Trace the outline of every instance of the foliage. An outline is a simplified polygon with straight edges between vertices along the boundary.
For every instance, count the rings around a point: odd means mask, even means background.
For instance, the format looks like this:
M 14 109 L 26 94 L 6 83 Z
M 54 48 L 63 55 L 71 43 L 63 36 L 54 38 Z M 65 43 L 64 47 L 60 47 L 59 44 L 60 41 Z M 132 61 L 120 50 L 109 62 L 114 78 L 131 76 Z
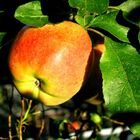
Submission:
M 26 4 L 20 6 L 16 9 L 15 18 L 24 23 L 25 24 L 36 26 L 42 26 L 46 24 L 47 22 L 48 24 L 48 17 L 47 15 L 43 15 L 41 10 L 41 6 L 39 1 L 32 1 L 34 2 L 30 2 Z
M 0 90 L 4 84 L 12 84 L 12 82 L 7 65 L 8 56 L 8 52 L 10 48 L 12 42 L 17 33 L 23 26 L 28 25 L 32 26 L 39 27 L 43 26 L 44 24 L 60 22 L 64 20 L 70 20 L 79 24 L 85 28 L 90 34 L 93 42 L 93 48 L 97 37 L 94 37 L 98 34 L 104 38 L 106 49 L 100 60 L 100 65 L 103 81 L 102 89 L 103 89 L 104 102 L 103 107 L 108 110 L 108 117 L 112 118 L 118 122 L 123 122 L 127 127 L 128 125 L 130 129 L 136 136 L 140 137 L 140 122 L 139 118 L 140 114 L 140 56 L 140 17 L 139 13 L 140 7 L 140 0 L 127 0 L 122 2 L 121 0 L 116 3 L 112 0 L 59 0 L 61 1 L 53 0 L 51 3 L 51 0 L 44 1 L 42 0 L 30 0 L 24 1 L 14 1 L 9 7 L 6 2 L 0 2 L 0 16 L 1 20 L 0 25 Z M 29 114 L 29 110 L 26 111 L 23 121 L 23 125 L 27 125 L 26 119 Z M 91 120 L 92 122 L 100 120 L 101 121 L 99 116 L 95 116 L 99 119 L 94 120 L 95 117 L 94 112 L 91 116 Z M 18 121 L 18 132 L 20 128 L 19 128 L 22 122 Z M 92 33 L 97 34 L 92 37 Z M 104 112 L 100 112 L 102 118 L 103 113 Z

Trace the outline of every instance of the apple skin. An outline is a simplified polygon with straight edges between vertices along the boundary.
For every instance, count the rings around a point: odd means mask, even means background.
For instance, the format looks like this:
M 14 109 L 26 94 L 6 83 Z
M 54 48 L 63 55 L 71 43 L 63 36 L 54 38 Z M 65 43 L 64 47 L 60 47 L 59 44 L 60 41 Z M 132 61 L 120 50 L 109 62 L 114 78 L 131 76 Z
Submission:
M 42 27 L 38 28 L 28 26 L 22 29 L 18 34 L 11 48 L 9 56 L 9 68 L 11 72 L 15 86 L 20 93 L 24 96 L 28 98 L 35 99 L 41 102 L 46 105 L 57 105 L 63 103 L 73 97 L 81 88 L 84 85 L 90 74 L 90 72 L 93 66 L 94 58 L 94 53 L 91 42 L 90 37 L 85 29 L 79 25 L 73 22 L 69 21 L 65 21 L 55 24 L 47 24 Z

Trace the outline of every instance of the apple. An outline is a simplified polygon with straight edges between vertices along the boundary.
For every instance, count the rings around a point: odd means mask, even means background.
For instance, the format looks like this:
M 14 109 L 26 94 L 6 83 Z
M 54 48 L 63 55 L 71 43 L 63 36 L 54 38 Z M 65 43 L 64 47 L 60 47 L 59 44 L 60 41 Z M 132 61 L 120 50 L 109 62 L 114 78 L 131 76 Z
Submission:
M 89 98 L 86 100 L 87 102 L 95 105 L 99 105 L 99 104 L 103 103 L 104 99 L 103 100 L 102 85 L 102 76 L 100 68 L 100 61 L 101 57 L 105 51 L 106 49 L 105 45 L 103 40 L 101 41 L 96 43 L 93 49 L 94 49 L 95 58 L 94 61 L 94 65 L 93 70 L 91 74 L 89 84 L 87 84 L 91 86 L 89 87 L 90 91 L 89 94 L 90 94 Z
M 80 130 L 81 126 L 80 122 L 78 121 L 71 121 L 73 122 L 68 122 L 67 125 L 69 132 L 72 132 L 76 130 L 76 131 L 79 130 Z
M 99 42 L 99 43 L 95 45 L 94 49 L 95 51 L 94 50 L 96 57 L 98 65 L 100 60 L 100 59 L 103 53 L 105 52 L 106 48 L 104 42 Z
M 104 102 L 102 90 L 102 81 L 103 81 L 101 72 L 100 67 L 100 61 L 101 57 L 104 53 L 106 49 L 104 42 L 104 37 L 103 37 L 99 35 L 95 34 L 94 36 L 91 36 L 94 41 L 94 47 L 93 45 L 94 55 L 94 64 L 89 77 L 86 83 L 74 97 L 75 103 L 79 103 L 81 101 L 85 101 L 91 104 L 95 105 L 99 105 L 103 103 Z
M 9 69 L 13 78 L 13 82 L 18 91 L 25 97 L 37 100 L 46 105 L 57 105 L 63 103 L 73 97 L 81 88 L 86 82 L 90 74 L 91 70 L 93 66 L 94 58 L 94 53 L 90 37 L 87 32 L 83 27 L 78 24 L 71 21 L 65 21 L 55 24 L 47 24 L 42 27 L 33 27 L 29 26 L 21 29 L 12 45 L 9 55 Z

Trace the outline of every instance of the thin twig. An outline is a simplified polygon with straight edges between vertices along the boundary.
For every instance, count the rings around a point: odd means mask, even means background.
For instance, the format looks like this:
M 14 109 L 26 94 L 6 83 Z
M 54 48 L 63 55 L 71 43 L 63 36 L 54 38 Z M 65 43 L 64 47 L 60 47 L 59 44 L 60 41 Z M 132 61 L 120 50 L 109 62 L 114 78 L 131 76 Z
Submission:
M 45 119 L 43 118 L 41 122 L 41 126 L 38 137 L 40 137 L 43 132 L 45 124 Z
M 21 109 L 20 120 L 19 133 L 19 139 L 22 140 L 22 124 L 24 112 L 24 99 L 21 95 Z
M 8 122 L 8 129 L 9 127 L 8 131 L 9 135 L 9 140 L 12 140 L 12 111 L 13 101 L 13 97 L 14 89 L 12 84 L 11 88 L 12 88 L 11 96 L 8 102 L 9 104 L 9 109 Z
M 38 137 L 39 138 L 43 132 L 45 124 L 45 111 L 43 106 L 42 104 L 42 108 L 43 112 L 42 110 L 42 116 L 41 127 L 39 132 Z
M 124 122 L 119 122 L 121 121 L 114 120 L 106 116 L 102 116 L 102 118 L 108 120 L 113 123 L 116 124 L 121 125 L 125 125 Z
M 12 115 L 13 114 L 9 113 L 8 118 L 8 122 L 9 132 L 8 130 L 9 136 L 9 140 L 12 140 L 12 130 L 11 132 L 12 124 Z
M 4 138 L 0 137 L 0 140 L 8 140 L 8 138 Z
M 9 138 L 6 138 L 0 137 L 0 140 L 9 140 Z M 15 136 L 12 136 L 12 139 L 17 137 L 17 135 L 13 135 Z
M 33 115 L 36 116 L 34 115 L 39 115 L 43 112 L 39 110 L 40 111 L 37 111 L 31 114 Z
M 23 121 L 26 120 L 31 108 L 32 104 L 32 100 L 29 100 L 28 107 L 23 119 Z

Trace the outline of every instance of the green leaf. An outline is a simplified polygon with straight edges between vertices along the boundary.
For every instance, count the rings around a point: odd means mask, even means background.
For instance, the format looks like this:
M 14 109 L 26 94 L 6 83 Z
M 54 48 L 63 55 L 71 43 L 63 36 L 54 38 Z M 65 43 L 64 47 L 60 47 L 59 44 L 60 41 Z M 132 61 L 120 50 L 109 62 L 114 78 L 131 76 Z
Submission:
M 0 50 L 2 47 L 2 41 L 4 37 L 6 34 L 6 32 L 0 32 Z
M 78 11 L 75 17 L 76 23 L 77 21 L 80 25 L 84 26 L 88 25 L 96 15 L 99 15 L 107 11 L 108 5 L 109 5 L 109 1 L 107 0 L 97 0 L 99 1 L 95 0 L 75 0 L 77 1 L 73 0 L 69 0 L 69 5 L 74 8 L 77 8 L 78 10 Z
M 140 7 L 140 0 L 127 0 L 127 1 L 116 7 L 123 11 L 123 15 L 125 19 L 129 21 L 129 22 L 134 24 L 139 27 L 140 27 L 140 21 L 139 10 L 138 10 Z
M 109 5 L 109 0 L 97 0 L 99 1 L 95 0 L 89 0 L 91 1 L 86 0 L 87 2 L 87 9 L 89 12 L 95 14 L 93 15 L 98 15 L 104 13 L 107 9 Z
M 140 138 L 140 122 L 136 122 L 138 123 L 134 123 L 130 128 L 130 129 L 134 135 Z
M 90 23 L 92 21 L 93 17 L 94 16 L 88 15 L 87 15 L 83 17 L 77 14 L 75 17 L 76 22 L 80 24 L 80 25 L 84 27 Z
M 98 28 L 102 29 L 110 33 L 121 41 L 128 42 L 129 42 L 127 35 L 128 35 L 129 28 L 128 28 L 117 23 L 116 18 L 116 17 L 118 13 L 118 11 L 114 11 L 116 12 L 110 12 L 110 13 L 99 16 L 98 16 L 92 20 L 92 22 L 88 25 L 89 27 Z
M 140 45 L 140 32 L 139 30 L 138 37 L 139 43 Z
M 107 9 L 109 4 L 109 1 L 107 0 L 97 0 L 99 1 L 95 0 L 69 0 L 69 5 L 74 8 L 77 8 L 79 10 L 85 11 L 85 13 L 90 13 L 91 15 L 91 13 L 96 15 L 104 13 Z
M 125 12 L 129 13 L 131 11 L 136 8 L 140 6 L 140 0 L 128 0 L 126 1 L 120 5 L 116 7 L 118 8 Z
M 101 59 L 101 63 L 100 65 L 103 77 L 103 92 L 106 106 L 109 108 L 110 112 L 114 113 L 131 112 L 140 112 L 140 56 L 136 50 L 136 49 L 126 43 L 119 43 L 112 40 L 106 37 L 105 42 L 106 50 L 102 58 Z
M 16 10 L 15 14 L 15 18 L 19 20 L 21 22 L 25 24 L 39 27 L 44 25 L 48 23 L 49 21 L 48 22 L 48 17 L 47 15 L 43 15 L 41 9 L 41 5 L 39 1 L 34 1 L 27 3 L 18 7 Z
M 140 137 L 140 119 L 139 121 L 140 113 L 140 73 L 139 75 L 140 69 L 140 55 L 136 50 L 136 49 L 126 43 L 119 43 L 112 40 L 108 38 L 105 38 L 105 42 L 106 50 L 103 55 L 101 59 L 100 64 L 101 69 L 103 78 L 103 93 L 105 101 L 105 104 L 108 109 L 112 115 L 117 114 L 118 112 L 120 119 L 122 116 L 122 120 L 126 121 L 132 132 L 132 133 L 138 137 Z M 127 114 L 125 118 L 124 118 L 123 114 Z
M 85 1 L 83 0 L 75 0 L 77 1 L 73 0 L 70 0 L 68 1 L 70 6 L 74 8 L 81 9 L 86 6 L 85 3 Z

